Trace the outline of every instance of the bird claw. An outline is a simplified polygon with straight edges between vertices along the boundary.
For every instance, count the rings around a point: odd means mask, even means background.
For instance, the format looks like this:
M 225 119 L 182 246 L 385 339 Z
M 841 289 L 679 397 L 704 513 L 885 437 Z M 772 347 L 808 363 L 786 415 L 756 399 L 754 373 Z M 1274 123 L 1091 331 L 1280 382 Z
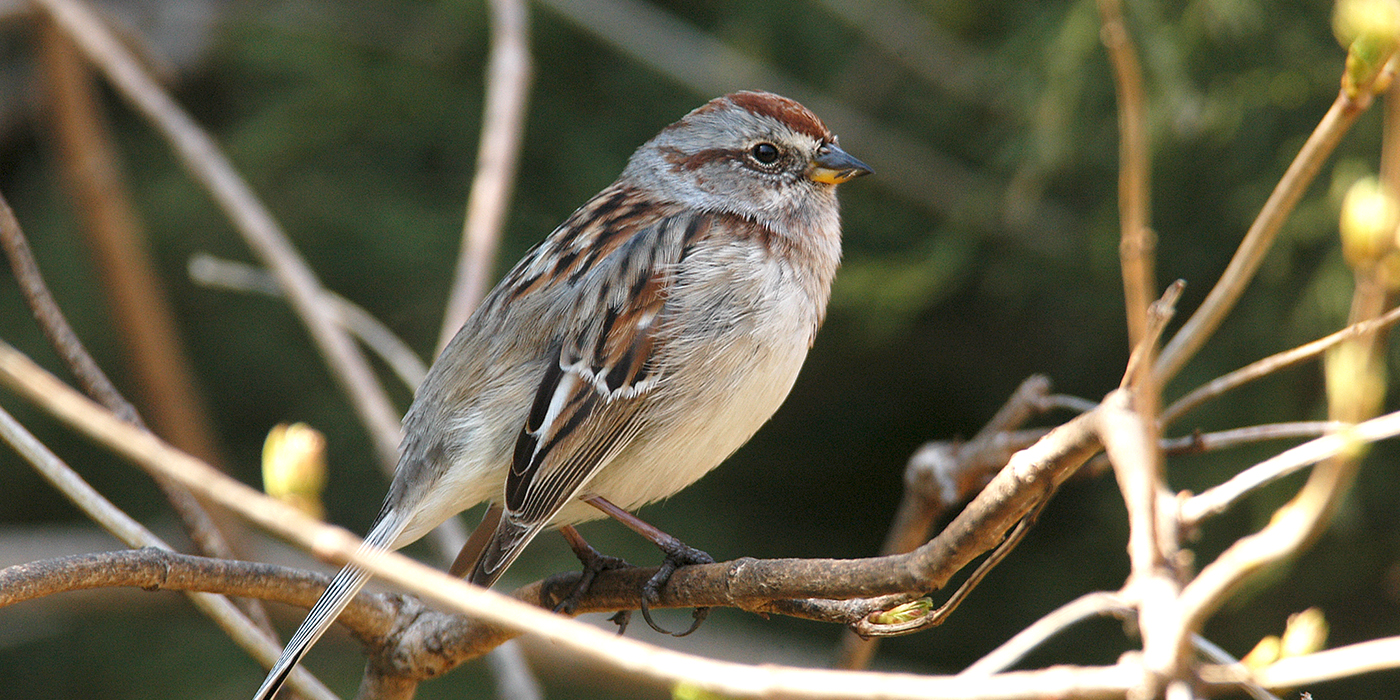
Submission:
M 553 608 L 553 612 L 571 615 L 575 612 L 582 598 L 587 592 L 599 573 L 609 570 L 631 568 L 630 564 L 621 558 L 602 554 L 591 547 L 586 550 L 576 550 L 576 554 L 583 566 L 580 579 L 571 592 L 560 600 Z M 625 630 L 626 622 L 618 623 Z
M 624 634 L 631 621 L 632 612 L 629 608 L 628 610 L 620 610 L 607 619 L 618 627 L 617 634 L 620 636 Z
M 696 607 L 692 613 L 693 621 L 689 628 L 682 632 L 676 633 L 665 629 L 655 623 L 650 614 L 650 606 L 660 600 L 660 591 L 679 568 L 686 565 L 716 563 L 708 553 L 677 541 L 663 549 L 666 556 L 658 570 L 643 586 L 640 608 L 644 619 L 653 630 L 676 637 L 683 637 L 695 632 L 708 616 L 710 607 Z

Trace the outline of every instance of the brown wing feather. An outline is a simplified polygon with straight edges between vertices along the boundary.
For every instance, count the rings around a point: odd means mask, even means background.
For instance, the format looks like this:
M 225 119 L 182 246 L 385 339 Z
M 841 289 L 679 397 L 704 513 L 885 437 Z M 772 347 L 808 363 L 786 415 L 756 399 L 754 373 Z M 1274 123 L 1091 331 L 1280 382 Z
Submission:
M 663 218 L 627 237 L 618 236 L 608 223 L 595 220 L 583 227 L 594 237 L 606 236 L 611 249 L 605 257 L 583 261 L 585 273 L 608 275 L 602 285 L 580 285 L 597 290 L 595 299 L 580 299 L 579 304 L 600 310 L 570 336 L 560 340 L 551 351 L 552 360 L 542 377 L 529 415 L 518 437 L 504 495 L 504 513 L 491 540 L 473 568 L 472 581 L 490 586 L 524 547 L 587 483 L 589 479 L 623 449 L 643 426 L 650 393 L 658 377 L 655 359 L 663 342 L 657 328 L 671 285 L 670 267 L 682 257 L 686 246 L 710 224 L 707 216 L 674 216 Z M 552 273 L 579 276 L 578 261 L 572 260 Z M 566 248 L 588 248 L 578 240 L 587 237 L 576 232 L 565 242 Z M 517 283 L 527 288 L 538 285 L 538 279 L 520 274 Z M 624 208 L 611 201 L 598 209 L 608 214 Z

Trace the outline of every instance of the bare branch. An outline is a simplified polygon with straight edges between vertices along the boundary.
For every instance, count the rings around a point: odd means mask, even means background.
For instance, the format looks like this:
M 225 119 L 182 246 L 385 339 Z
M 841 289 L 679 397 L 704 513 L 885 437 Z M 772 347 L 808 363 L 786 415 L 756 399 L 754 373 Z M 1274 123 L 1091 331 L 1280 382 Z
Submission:
M 1177 552 L 1175 513 L 1161 507 L 1170 501 L 1161 474 L 1160 455 L 1154 433 L 1155 424 L 1130 408 L 1128 395 L 1121 390 L 1108 396 L 1102 404 L 1100 435 L 1120 486 L 1128 512 L 1129 528 L 1128 550 L 1132 573 L 1123 594 L 1137 605 L 1137 622 L 1143 638 L 1142 663 L 1152 673 L 1144 675 L 1144 684 L 1134 689 L 1129 698 L 1158 697 L 1164 686 L 1187 677 L 1189 658 L 1177 643 L 1177 599 L 1180 587 L 1174 566 Z
M 486 70 L 485 104 L 475 173 L 468 201 L 461 252 L 454 284 L 446 306 L 436 354 L 440 353 L 476 307 L 487 290 L 514 184 L 525 121 L 525 114 L 532 70 L 529 48 L 527 8 L 523 0 L 492 0 L 488 3 L 491 17 L 491 49 Z
M 177 332 L 175 318 L 153 265 L 146 238 L 99 102 L 92 74 L 66 36 L 49 21 L 40 21 L 38 39 L 44 78 L 52 109 L 52 125 L 59 158 L 76 210 L 84 222 L 82 237 L 90 249 L 111 317 L 129 354 L 138 393 L 155 429 L 177 446 L 211 462 L 218 461 L 211 420 L 197 391 L 192 369 Z
M 533 673 L 518 643 L 510 642 L 497 647 L 485 658 L 496 682 L 497 697 L 501 700 L 523 700 L 529 698 L 544 698 L 544 693 Z
M 401 428 L 399 416 L 362 354 L 335 320 L 332 311 L 323 303 L 324 289 L 273 218 L 218 147 L 214 140 L 160 87 L 86 7 L 75 0 L 40 0 L 36 2 L 106 76 L 117 90 L 169 140 L 191 175 L 204 185 L 247 242 L 279 280 L 295 313 L 300 317 L 374 443 L 382 471 L 391 475 L 397 463 Z M 466 538 L 459 519 L 445 522 L 431 533 L 443 558 L 450 560 Z
M 1103 591 L 1087 594 L 1058 608 L 1025 628 L 999 647 L 962 671 L 960 677 L 986 676 L 1006 670 L 1017 663 L 1027 654 L 1067 628 L 1087 618 L 1110 615 L 1124 620 L 1135 614 L 1135 609 L 1118 594 Z
M 0 239 L 14 275 L 26 302 L 51 346 L 55 350 L 86 393 L 105 406 L 123 420 L 144 427 L 137 411 L 119 392 L 83 346 L 50 293 L 13 211 L 4 197 L 0 194 Z
M 1315 468 L 1299 493 L 1287 504 L 1277 511 L 1267 526 L 1258 532 L 1238 540 L 1207 566 L 1182 589 L 1176 623 L 1182 636 L 1199 629 L 1208 615 L 1218 608 L 1237 587 L 1262 568 L 1291 556 L 1313 538 L 1329 520 L 1337 502 L 1350 484 L 1355 472 L 1357 460 L 1334 456 Z M 1385 418 L 1400 422 L 1396 413 Z M 1354 437 L 1350 442 L 1351 447 L 1360 444 Z
M 1192 636 L 1192 644 L 1205 658 L 1217 664 L 1235 664 L 1240 662 L 1222 648 L 1198 634 Z M 1260 686 L 1251 682 L 1241 682 L 1241 688 L 1256 700 L 1282 700 Z
M 396 464 L 400 429 L 398 416 L 369 367 L 346 333 L 336 325 L 331 313 L 320 301 L 322 294 L 319 282 L 264 206 L 214 142 L 184 110 L 180 108 L 85 6 L 73 0 L 36 0 L 38 4 L 108 78 L 114 87 L 171 142 L 185 167 L 210 193 L 251 247 L 272 270 L 288 294 L 293 308 L 306 324 L 311 335 L 368 431 L 386 471 Z
M 37 440 L 6 412 L 0 408 L 0 437 L 28 461 L 51 483 L 95 521 L 131 547 L 172 548 L 108 501 Z M 226 597 L 204 593 L 191 593 L 189 597 L 196 608 L 213 620 L 242 648 L 265 664 L 272 664 L 280 653 L 280 645 L 250 619 Z M 320 682 L 303 670 L 299 669 L 292 677 L 293 686 L 306 696 L 323 700 L 335 697 Z M 154 441 L 158 438 L 107 413 L 113 423 L 127 431 Z M 209 472 L 227 480 L 221 472 L 205 466 Z M 70 389 L 62 387 L 73 397 L 87 401 Z M 166 476 L 166 480 L 179 481 L 174 477 Z M 92 403 L 93 410 L 102 411 Z M 14 352 L 7 345 L 5 351 Z
M 942 624 L 960 605 L 993 568 L 1001 562 L 1020 542 L 1028 532 L 1049 500 L 1051 493 L 1047 495 L 1034 507 L 959 586 L 940 607 L 922 614 L 914 614 L 923 608 L 916 607 L 897 616 L 895 622 L 877 621 L 873 615 L 868 615 L 850 627 L 856 634 L 866 637 L 901 636 Z M 890 611 L 883 611 L 882 617 L 889 616 Z
M 1346 429 L 1308 442 L 1285 451 L 1249 468 L 1227 481 L 1183 502 L 1181 506 L 1181 523 L 1187 527 L 1194 527 L 1206 518 L 1222 513 L 1238 500 L 1259 487 L 1308 466 L 1344 453 L 1356 446 L 1400 436 L 1400 411 L 1357 424 Z
M 1201 305 L 1163 350 L 1154 367 L 1159 382 L 1164 383 L 1176 374 L 1210 337 L 1253 277 L 1279 230 L 1327 158 L 1358 117 L 1370 104 L 1370 100 L 1354 100 L 1342 91 L 1299 151 L 1252 224 L 1223 274 Z
M 0 570 L 0 608 L 62 592 L 100 588 L 137 587 L 149 591 L 201 592 L 277 601 L 309 608 L 329 584 L 329 576 L 270 564 L 211 558 L 182 554 L 157 547 L 90 553 L 27 563 Z M 338 620 L 360 638 L 369 641 L 385 636 L 393 627 L 400 612 L 382 596 L 362 595 L 355 598 Z
M 1400 321 L 1400 306 L 1376 318 L 1356 323 L 1322 338 L 1262 359 L 1209 382 L 1193 390 L 1173 403 L 1163 411 L 1160 421 L 1163 426 L 1169 425 L 1192 409 L 1209 400 L 1254 380 L 1321 355 L 1324 351 L 1346 340 L 1369 335 Z
M 1042 409 L 1047 411 L 1051 409 L 1058 408 L 1080 413 L 1084 413 L 1092 410 L 1096 408 L 1098 404 L 1094 401 L 1071 395 L 1057 394 L 1046 397 Z
M 320 523 L 216 471 L 150 435 L 131 428 L 53 378 L 9 346 L 0 343 L 0 381 L 56 417 L 144 467 L 181 481 L 204 497 L 235 510 L 258 525 L 311 549 L 317 556 L 339 562 L 352 560 L 386 581 L 418 593 L 431 602 L 506 628 L 539 634 L 571 650 L 630 671 L 671 682 L 684 680 L 721 693 L 752 694 L 756 686 L 789 688 L 816 697 L 868 697 L 874 687 L 892 697 L 923 697 L 934 691 L 956 694 L 971 691 L 943 680 L 872 674 L 815 676 L 776 668 L 723 664 L 671 652 L 603 632 L 466 583 L 392 552 L 356 553 L 361 541 L 343 530 Z M 972 559 L 996 545 L 1007 531 L 1099 448 L 1088 415 L 1060 426 L 1031 448 L 1015 454 L 1008 465 L 939 537 L 912 553 L 873 560 L 748 560 L 680 569 L 662 591 L 663 605 L 694 595 L 719 595 L 741 608 L 746 600 L 816 597 L 825 598 L 864 597 L 919 587 L 938 588 Z M 1115 684 L 1136 673 L 1115 667 L 1038 676 L 1046 682 Z M 647 570 L 625 570 L 599 575 L 594 592 L 601 593 L 618 584 L 625 584 L 628 602 L 635 600 Z M 1019 682 L 1007 679 L 1006 697 L 1020 697 Z
M 1120 166 L 1118 195 L 1120 220 L 1120 255 L 1126 304 L 1130 347 L 1140 347 L 1147 332 L 1148 308 L 1155 295 L 1155 235 L 1150 228 L 1150 157 L 1141 69 L 1132 37 L 1123 21 L 1121 0 L 1098 0 L 1101 22 L 1101 36 L 1113 68 L 1118 108 Z
M 177 334 L 173 315 L 154 271 L 108 129 L 101 116 L 90 74 L 67 37 L 49 20 L 39 22 L 39 48 L 53 107 L 55 137 L 78 208 L 87 220 L 87 239 L 98 261 L 99 277 L 107 290 L 113 316 L 131 356 L 139 387 L 145 391 L 145 404 L 160 432 L 178 446 L 212 462 L 218 459 L 209 415 L 194 387 L 193 374 Z M 45 334 L 89 394 L 136 426 L 147 427 L 135 408 L 122 396 L 88 354 L 50 294 L 9 207 L 4 204 L 5 247 L 29 305 Z M 211 556 L 231 557 L 233 550 L 213 517 L 186 489 L 159 477 L 155 481 L 181 521 L 198 551 Z M 265 610 L 254 601 L 238 601 L 250 618 L 271 636 L 274 632 Z
M 409 390 L 413 390 L 421 383 L 428 369 L 415 352 L 386 326 L 366 310 L 334 292 L 323 289 L 323 302 L 331 309 L 337 322 L 362 342 L 384 361 Z M 247 292 L 253 292 L 276 297 L 285 297 L 283 289 L 271 274 L 253 266 L 204 254 L 198 254 L 189 259 L 188 270 L 191 279 L 200 284 Z
M 1204 666 L 1200 672 L 1201 678 L 1208 683 L 1224 685 L 1252 682 L 1268 688 L 1280 689 L 1293 688 L 1380 671 L 1400 668 L 1400 637 L 1388 637 L 1335 648 L 1306 655 L 1284 658 L 1262 669 L 1251 670 L 1239 664 L 1224 666 Z
M 910 551 L 927 540 L 934 521 L 947 509 L 965 500 L 982 487 L 988 475 L 1000 469 L 1015 452 L 1028 446 L 1044 434 L 1041 430 L 1016 435 L 1009 432 L 1022 425 L 1041 410 L 1049 391 L 1049 380 L 1036 374 L 1024 381 L 998 412 L 973 439 L 963 443 L 937 441 L 924 444 L 910 459 L 906 467 L 904 497 L 880 553 L 889 554 Z
M 1199 433 L 1177 438 L 1163 438 L 1159 443 L 1163 452 L 1169 455 L 1190 454 L 1227 449 L 1238 446 L 1273 440 L 1316 437 L 1344 429 L 1348 424 L 1337 421 L 1300 421 L 1294 422 L 1258 425 L 1209 433 Z
M 137 411 L 121 394 L 89 354 L 54 300 L 34 259 L 22 230 L 5 198 L 0 194 L 0 240 L 20 288 L 43 333 L 88 394 L 96 399 L 123 420 L 143 430 L 146 426 Z M 201 552 L 214 556 L 231 557 L 231 549 L 207 511 L 188 491 L 176 483 L 157 477 L 155 481 L 179 516 L 192 540 Z M 251 613 L 266 623 L 265 614 L 259 609 Z
M 1138 410 L 1155 416 L 1159 386 L 1146 370 L 1153 358 L 1161 335 L 1175 314 L 1175 306 L 1185 286 L 1185 281 L 1176 280 L 1165 290 L 1160 298 L 1148 305 L 1145 318 L 1142 338 L 1134 345 L 1118 388 L 1134 387 L 1137 397 Z M 1147 411 L 1144 402 L 1153 410 Z
M 1128 548 L 1134 576 L 1147 576 L 1163 562 L 1164 553 L 1158 550 L 1156 499 L 1161 485 L 1159 459 L 1155 443 L 1149 435 L 1145 420 L 1130 408 L 1130 395 L 1123 390 L 1109 395 L 1102 404 L 1100 437 L 1104 442 L 1105 450 L 1113 466 L 1128 510 L 1130 531 Z
M 965 500 L 983 486 L 988 476 L 1005 465 L 1013 453 L 1030 445 L 1043 436 L 1045 431 L 1010 432 L 1024 423 L 1037 413 L 1048 410 L 1050 382 L 1045 376 L 1035 375 L 1025 380 L 1003 406 L 972 440 L 965 443 L 940 441 L 925 443 L 910 459 L 905 470 L 903 496 L 880 554 L 893 554 L 911 551 L 927 540 L 934 525 L 946 510 Z M 844 635 L 836 668 L 859 669 L 867 666 L 877 647 L 878 639 L 863 639 L 854 633 Z

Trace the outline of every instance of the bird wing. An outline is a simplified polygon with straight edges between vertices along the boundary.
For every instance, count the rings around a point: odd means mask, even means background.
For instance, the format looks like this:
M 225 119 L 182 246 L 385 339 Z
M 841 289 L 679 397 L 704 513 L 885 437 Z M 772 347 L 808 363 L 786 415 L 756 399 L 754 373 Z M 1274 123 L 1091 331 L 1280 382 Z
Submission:
M 568 275 L 605 275 L 601 282 L 578 284 L 579 293 L 594 296 L 577 300 L 580 308 L 596 309 L 552 346 L 530 412 L 518 435 L 504 494 L 504 514 L 472 570 L 471 581 L 484 585 L 492 584 L 528 543 L 568 503 L 575 498 L 593 476 L 630 443 L 647 420 L 653 392 L 662 372 L 656 361 L 664 351 L 666 335 L 661 327 L 662 313 L 674 283 L 673 268 L 684 256 L 687 245 L 708 226 L 708 217 L 680 214 L 660 219 L 634 233 L 605 256 Z M 608 227 L 603 225 L 596 235 L 607 235 Z

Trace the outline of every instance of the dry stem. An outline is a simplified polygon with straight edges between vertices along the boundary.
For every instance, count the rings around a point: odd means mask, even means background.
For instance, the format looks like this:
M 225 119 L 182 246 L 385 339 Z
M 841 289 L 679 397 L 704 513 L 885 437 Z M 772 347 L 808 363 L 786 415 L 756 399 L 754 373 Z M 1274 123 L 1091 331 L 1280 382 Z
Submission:
M 322 290 L 312 271 L 288 241 L 280 227 L 211 138 L 166 93 L 87 7 L 73 0 L 36 0 L 35 4 L 42 8 L 123 96 L 170 141 L 187 170 L 204 185 L 254 251 L 262 258 L 288 293 L 292 306 L 305 323 L 335 376 L 352 399 L 352 405 L 368 429 L 382 463 L 388 471 L 396 464 L 400 429 L 398 416 L 364 359 L 347 334 L 336 325 L 330 311 L 320 301 Z
M 1327 336 L 1300 346 L 1271 355 L 1200 386 L 1174 402 L 1163 411 L 1160 421 L 1163 426 L 1171 424 L 1192 409 L 1209 400 L 1220 396 L 1247 383 L 1321 355 L 1326 350 L 1346 340 L 1373 334 L 1400 321 L 1400 306 L 1375 318 L 1355 323 Z
M 44 446 L 6 412 L 0 408 L 0 437 L 36 468 L 42 476 L 57 488 L 86 514 L 123 542 L 133 547 L 149 547 L 172 550 L 167 544 L 111 503 Z M 280 645 L 224 596 L 193 592 L 188 595 L 195 607 L 213 620 L 240 646 L 264 663 L 271 664 L 280 653 Z M 292 677 L 293 686 L 306 696 L 323 700 L 334 699 L 334 695 L 307 672 L 299 669 Z M 112 420 L 125 430 L 157 440 L 151 433 L 122 422 L 109 412 Z M 18 591 L 1 588 L 7 596 L 19 595 Z M 179 482 L 177 478 L 166 476 L 162 480 Z M 223 475 L 213 468 L 206 467 L 210 472 Z M 74 397 L 78 395 L 65 387 Z
M 1164 383 L 1174 376 L 1213 334 L 1254 275 L 1282 225 L 1333 150 L 1370 102 L 1350 99 L 1344 91 L 1339 91 L 1337 98 L 1292 161 L 1249 229 L 1225 271 L 1197 310 L 1164 348 L 1154 367 L 1159 382 Z
M 525 113 L 532 71 L 528 42 L 528 16 L 524 0 L 491 0 L 488 4 L 491 11 L 491 50 L 486 70 L 486 92 L 476 171 L 468 201 L 461 253 L 454 284 L 446 308 L 437 348 L 439 354 L 477 306 L 488 286 L 515 179 L 525 121 Z
M 1155 235 L 1150 228 L 1150 157 L 1141 71 L 1132 37 L 1123 21 L 1121 0 L 1098 0 L 1102 29 L 1101 36 L 1113 68 L 1118 106 L 1120 166 L 1118 195 L 1120 214 L 1120 255 L 1124 286 L 1130 345 L 1137 348 L 1147 333 L 1149 306 L 1155 295 Z
M 889 689 L 890 697 L 925 697 L 930 692 L 969 693 L 973 690 L 944 680 L 872 674 L 821 676 L 829 682 L 794 671 L 723 664 L 667 652 L 585 626 L 465 583 L 394 553 L 356 556 L 359 539 L 340 529 L 317 522 L 169 447 L 154 436 L 132 428 L 51 377 L 7 345 L 0 345 L 0 380 L 78 430 L 107 445 L 143 467 L 181 481 L 202 496 L 237 511 L 260 526 L 311 549 L 318 556 L 338 562 L 353 559 L 386 581 L 413 591 L 446 608 L 465 612 L 493 625 L 540 634 L 572 650 L 605 661 L 619 668 L 668 681 L 685 680 L 721 693 L 752 694 L 758 684 L 780 683 L 787 689 L 817 697 L 850 697 L 859 688 Z M 677 572 L 662 592 L 662 604 L 697 604 L 692 594 L 716 596 L 745 609 L 774 609 L 762 602 L 788 598 L 848 598 L 941 587 L 956 571 L 1001 540 L 1002 535 L 1098 448 L 1088 418 L 1080 417 L 1051 432 L 1034 447 L 1016 454 L 1010 463 L 940 536 L 913 553 L 871 560 L 740 560 L 727 564 L 687 567 Z M 595 594 L 626 590 L 619 607 L 633 607 L 645 570 L 607 572 L 597 579 Z M 1123 669 L 1094 669 L 1069 673 L 1049 671 L 1042 677 L 1079 686 L 1086 676 L 1109 685 L 1120 682 Z M 1006 697 L 1017 697 L 1032 686 L 1006 679 Z

